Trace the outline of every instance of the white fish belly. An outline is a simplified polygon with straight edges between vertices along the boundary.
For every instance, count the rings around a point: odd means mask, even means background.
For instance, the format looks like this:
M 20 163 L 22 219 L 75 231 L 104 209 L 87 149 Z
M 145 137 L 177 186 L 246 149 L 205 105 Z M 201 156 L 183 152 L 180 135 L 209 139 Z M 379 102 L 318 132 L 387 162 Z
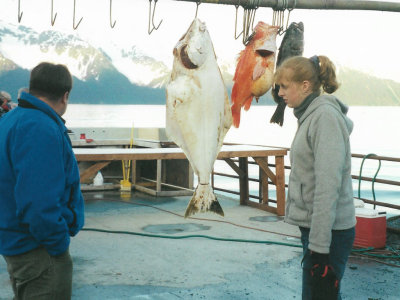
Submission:
M 227 130 L 224 126 L 225 116 L 225 105 L 229 105 L 226 100 L 227 97 L 225 87 L 218 68 L 210 66 L 204 65 L 201 70 L 197 70 L 190 76 L 179 76 L 167 86 L 167 121 L 166 128 L 167 134 L 185 153 L 195 173 L 199 176 L 199 180 L 201 184 L 208 184 L 210 175 L 216 158 L 221 147 Z

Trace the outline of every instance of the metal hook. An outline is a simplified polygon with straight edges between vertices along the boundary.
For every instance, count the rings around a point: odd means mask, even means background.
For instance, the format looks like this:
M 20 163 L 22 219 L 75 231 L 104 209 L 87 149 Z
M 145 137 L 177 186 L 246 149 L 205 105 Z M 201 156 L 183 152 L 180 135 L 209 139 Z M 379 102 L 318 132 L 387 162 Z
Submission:
M 288 8 L 288 14 L 287 19 L 285 32 L 287 30 L 290 16 L 291 11 L 294 10 L 297 4 L 297 0 L 294 0 L 294 3 L 292 8 Z
M 242 32 L 238 35 L 236 35 L 237 31 L 237 23 L 238 9 L 240 5 L 241 0 L 238 1 L 240 2 L 236 5 L 235 6 L 236 10 L 235 21 L 235 31 L 234 35 L 235 39 L 238 39 L 243 33 L 243 29 Z
M 152 0 L 149 0 L 149 15 L 148 30 L 148 34 L 150 34 L 154 31 L 152 30 L 158 30 L 163 20 L 161 20 L 158 25 L 159 26 L 155 26 L 154 21 L 154 16 L 156 8 L 156 5 L 158 0 L 154 0 L 154 3 L 153 12 L 151 12 L 151 6 Z M 150 31 L 150 24 L 152 24 L 153 27 Z M 150 21 L 151 19 L 151 23 Z
M 22 18 L 23 12 L 20 12 L 20 0 L 18 0 L 18 22 L 20 23 Z
M 73 29 L 76 30 L 80 24 L 83 18 L 82 16 L 81 18 L 77 24 L 75 26 L 75 14 L 76 4 L 76 0 L 74 0 L 73 16 Z
M 111 28 L 114 28 L 116 23 L 116 21 L 112 22 L 112 0 L 110 0 L 110 24 Z
M 51 0 L 51 24 L 53 27 L 57 16 L 57 14 L 56 12 L 53 18 L 53 0 Z
M 279 36 L 285 33 L 288 27 L 289 18 L 290 16 L 290 12 L 296 7 L 297 1 L 298 0 L 294 0 L 294 3 L 292 8 L 288 9 L 289 0 L 283 0 L 282 2 L 282 6 L 274 8 L 272 25 L 279 27 L 278 32 Z M 286 26 L 284 29 L 285 19 L 285 12 L 286 8 L 288 10 L 288 14 L 286 22 Z
M 199 1 L 197 1 L 196 4 L 197 5 L 196 8 L 195 18 L 197 18 L 198 8 L 201 3 L 201 0 Z
M 243 44 L 247 46 L 247 45 L 255 35 L 254 28 L 254 23 L 256 12 L 259 6 L 260 0 L 253 0 L 250 3 L 245 9 L 243 19 L 243 38 L 242 40 Z M 252 32 L 250 35 L 250 28 Z M 255 5 L 256 1 L 257 1 L 257 5 Z

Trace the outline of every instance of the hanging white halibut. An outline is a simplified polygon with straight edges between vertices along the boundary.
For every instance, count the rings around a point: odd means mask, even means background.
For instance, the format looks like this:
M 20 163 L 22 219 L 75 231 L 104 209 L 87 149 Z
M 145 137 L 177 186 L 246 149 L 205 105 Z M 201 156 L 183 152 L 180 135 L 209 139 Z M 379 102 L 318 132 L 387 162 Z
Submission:
M 195 173 L 199 179 L 199 183 L 187 208 L 185 215 L 187 217 L 197 212 L 212 211 L 223 216 L 223 211 L 214 194 L 210 185 L 210 177 L 214 163 L 222 146 L 224 138 L 232 123 L 231 111 L 227 91 L 218 66 L 213 46 L 205 24 L 196 18 L 192 23 L 185 35 L 179 40 L 173 51 L 174 61 L 171 76 L 166 88 L 167 97 L 166 108 L 166 135 L 179 146 L 185 153 Z

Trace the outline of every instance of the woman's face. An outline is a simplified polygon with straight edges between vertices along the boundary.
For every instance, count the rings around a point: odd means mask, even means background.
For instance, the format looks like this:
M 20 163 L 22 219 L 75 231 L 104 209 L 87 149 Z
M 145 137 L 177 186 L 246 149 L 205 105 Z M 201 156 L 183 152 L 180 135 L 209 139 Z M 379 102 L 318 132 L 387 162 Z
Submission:
M 307 96 L 309 94 L 305 93 L 304 87 L 304 83 L 299 83 L 282 79 L 283 80 L 279 83 L 280 87 L 278 95 L 283 98 L 288 107 L 293 108 L 295 108 L 299 106 Z

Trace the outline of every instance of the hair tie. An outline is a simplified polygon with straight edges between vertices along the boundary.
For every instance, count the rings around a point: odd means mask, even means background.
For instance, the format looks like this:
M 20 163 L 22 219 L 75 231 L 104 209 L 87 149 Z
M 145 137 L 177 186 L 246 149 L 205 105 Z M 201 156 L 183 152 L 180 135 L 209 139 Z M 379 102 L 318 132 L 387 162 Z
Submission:
M 312 62 L 312 65 L 313 63 L 315 69 L 317 72 L 317 73 L 319 77 L 320 71 L 320 64 L 319 57 L 316 55 L 313 56 L 308 59 Z

